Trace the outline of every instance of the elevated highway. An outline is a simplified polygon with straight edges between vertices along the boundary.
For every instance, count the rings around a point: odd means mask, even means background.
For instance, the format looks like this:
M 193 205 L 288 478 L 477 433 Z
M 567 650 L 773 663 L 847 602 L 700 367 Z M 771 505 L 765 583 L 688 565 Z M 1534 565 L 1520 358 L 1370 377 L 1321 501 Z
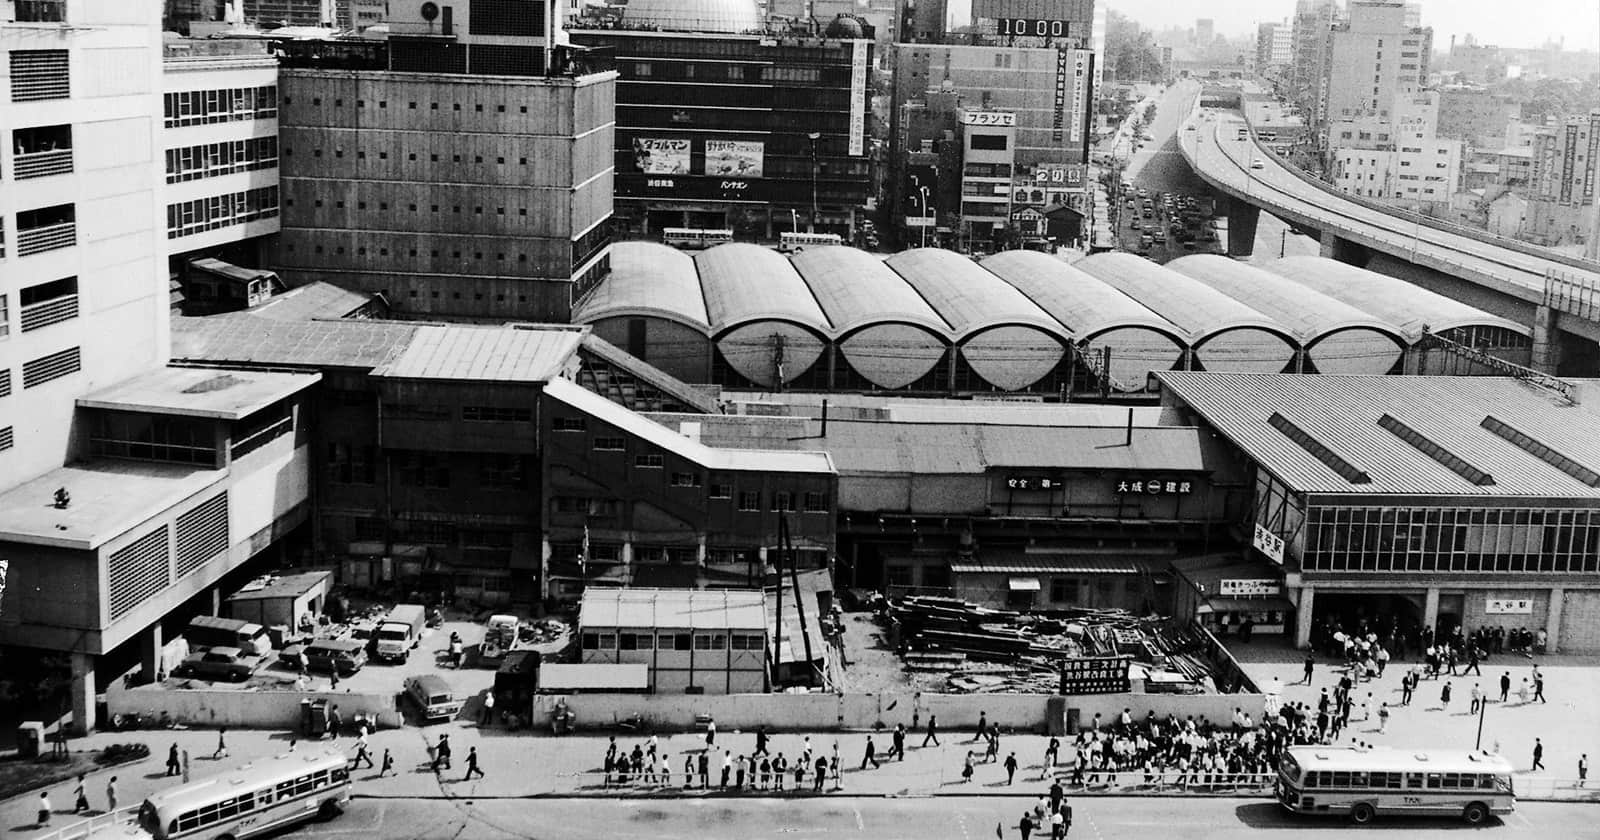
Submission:
M 1242 117 L 1235 113 L 1200 107 L 1197 87 L 1176 140 L 1182 153 L 1197 175 L 1228 201 L 1231 256 L 1249 256 L 1259 213 L 1263 209 L 1301 229 L 1320 232 L 1323 256 L 1377 268 L 1532 327 L 1535 334 L 1534 366 L 1551 373 L 1562 367 L 1563 334 L 1600 343 L 1600 266 L 1523 243 L 1358 201 L 1290 167 L 1257 143 Z M 1587 360 L 1573 373 L 1596 374 Z

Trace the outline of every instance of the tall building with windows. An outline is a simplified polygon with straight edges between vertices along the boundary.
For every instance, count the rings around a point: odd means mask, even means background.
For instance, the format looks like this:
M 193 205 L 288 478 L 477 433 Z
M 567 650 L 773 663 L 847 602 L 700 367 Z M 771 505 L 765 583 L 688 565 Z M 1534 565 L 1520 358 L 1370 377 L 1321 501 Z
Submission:
M 359 291 L 382 294 L 398 312 L 437 318 L 565 322 L 573 301 L 607 270 L 611 213 L 615 74 L 593 52 L 561 44 L 560 6 L 551 0 L 449 0 L 392 12 L 388 42 L 354 42 L 331 48 L 321 41 L 287 45 L 280 74 L 279 133 L 283 219 L 269 264 L 294 286 L 319 279 Z
M 1411 16 L 1405 3 L 1388 0 L 1359 0 L 1350 4 L 1348 22 L 1334 26 L 1329 37 L 1327 66 L 1324 71 L 1326 96 L 1325 120 L 1330 125 L 1337 121 L 1372 119 L 1388 123 L 1397 118 L 1396 99 L 1409 90 L 1419 90 L 1427 85 L 1432 42 L 1432 28 L 1410 25 Z M 1338 145 L 1330 141 L 1329 148 Z
M 1308 125 L 1320 123 L 1326 116 L 1326 76 L 1330 31 L 1345 18 L 1341 0 L 1298 0 L 1292 27 L 1292 65 L 1290 73 L 1290 87 L 1292 98 Z
M 1255 59 L 1257 73 L 1276 80 L 1293 64 L 1293 32 L 1288 22 L 1269 21 L 1258 24 Z

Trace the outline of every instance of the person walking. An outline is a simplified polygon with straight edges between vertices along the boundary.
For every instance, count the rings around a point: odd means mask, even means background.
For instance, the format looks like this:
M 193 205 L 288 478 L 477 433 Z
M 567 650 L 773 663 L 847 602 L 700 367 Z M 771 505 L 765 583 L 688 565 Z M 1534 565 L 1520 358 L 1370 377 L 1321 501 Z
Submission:
M 930 742 L 935 746 L 939 746 L 940 744 L 937 733 L 936 715 L 930 714 L 926 728 L 926 732 L 922 747 L 927 747 Z
M 1534 690 L 1533 699 L 1543 703 L 1547 703 L 1544 694 L 1544 677 L 1536 665 L 1533 669 L 1533 680 Z
M 89 811 L 90 807 L 86 791 L 86 775 L 81 773 L 77 777 L 77 782 L 74 791 L 75 802 L 72 814 L 76 815 Z
M 356 743 L 356 753 L 352 761 L 350 770 L 356 770 L 364 761 L 368 770 L 375 766 L 369 751 L 369 746 L 365 730 L 358 737 Z
M 986 737 L 988 733 L 988 727 L 986 715 L 986 711 L 980 711 L 980 715 L 977 726 L 976 732 L 970 743 L 975 743 L 982 738 Z
M 1052 812 L 1049 818 L 1051 827 L 1051 840 L 1064 840 L 1065 836 L 1065 816 L 1058 810 Z
M 441 734 L 434 749 L 434 756 L 432 764 L 432 770 L 437 771 L 442 767 L 447 770 L 452 768 L 452 750 L 450 745 L 448 733 Z
M 1308 654 L 1304 660 L 1303 669 L 1303 678 L 1297 684 L 1311 685 L 1313 676 L 1315 660 L 1313 655 Z
M 107 783 L 106 789 L 108 805 L 105 813 L 115 813 L 119 807 L 118 786 L 118 777 L 112 776 Z
M 1588 769 L 1588 765 L 1587 754 L 1585 753 L 1580 755 L 1577 765 L 1578 781 L 1577 779 L 1576 787 L 1582 788 L 1586 786 L 1586 781 Z
M 1032 816 L 1031 812 L 1025 811 L 1022 816 L 1019 822 L 1018 827 L 1021 840 L 1029 840 L 1034 828 Z
M 229 754 L 227 746 L 226 737 L 227 729 L 223 727 L 218 730 L 218 739 L 217 746 L 213 754 L 212 759 L 217 760 L 228 757 Z
M 1507 702 L 1511 686 L 1511 679 L 1508 671 L 1503 673 L 1500 679 L 1500 702 L 1503 703 Z
M 1541 739 L 1537 738 L 1532 753 L 1532 765 L 1529 771 L 1536 771 L 1545 769 L 1542 759 L 1544 751 Z
M 819 755 L 815 761 L 814 793 L 823 793 L 828 770 L 828 762 L 826 757 Z
M 903 723 L 897 723 L 892 736 L 892 746 L 889 755 L 903 762 L 905 757 L 905 749 L 906 731 Z
M 708 749 L 714 747 L 716 735 L 716 724 L 714 718 L 708 717 L 705 736 L 706 745 Z
M 479 778 L 483 778 L 487 775 L 481 769 L 479 765 L 479 761 L 475 746 L 471 746 L 466 759 L 466 771 L 463 781 L 468 781 L 472 779 L 475 773 Z
M 1409 670 L 1402 678 L 1402 684 L 1401 689 L 1402 693 L 1401 700 L 1401 705 L 1405 706 L 1410 704 L 1416 683 L 1416 675 L 1414 670 Z
M 988 734 L 988 741 L 984 758 L 984 762 L 988 763 L 999 759 L 1000 737 L 997 724 L 991 730 Z
M 1044 758 L 1044 772 L 1041 776 L 1041 780 L 1057 764 L 1059 755 L 1060 745 L 1060 737 L 1052 736 L 1048 743 Z
M 479 724 L 480 727 L 487 727 L 492 725 L 496 700 L 494 691 L 491 689 L 485 693 L 482 705 L 480 709 Z
M 37 807 L 37 824 L 40 828 L 50 823 L 53 807 L 46 791 L 40 791 Z
M 1466 675 L 1469 672 L 1481 677 L 1479 649 L 1476 644 L 1469 642 L 1467 645 L 1467 663 L 1466 668 L 1462 671 L 1462 675 Z
M 970 783 L 972 779 L 974 771 L 974 753 L 969 749 L 965 754 L 962 776 L 964 783 Z
M 694 785 L 694 780 L 696 773 L 695 757 L 690 754 L 685 754 L 683 770 L 685 774 L 684 785 L 684 789 L 692 789 Z
M 165 775 L 168 777 L 176 776 L 181 773 L 181 764 L 179 756 L 179 747 L 175 741 L 170 747 L 166 763 L 166 771 Z
M 1478 684 L 1475 682 L 1470 692 L 1470 705 L 1469 714 L 1477 714 L 1483 701 L 1482 693 Z
M 1378 731 L 1380 735 L 1385 733 L 1390 714 L 1389 708 L 1386 701 L 1381 706 L 1378 713 L 1379 721 L 1379 726 Z
M 864 755 L 859 769 L 865 770 L 869 761 L 874 769 L 878 769 L 879 765 L 875 753 L 875 743 L 870 735 L 867 737 Z
M 722 754 L 722 761 L 719 787 L 724 789 L 728 787 L 732 776 L 733 769 L 733 765 L 731 753 L 725 749 Z
M 1008 754 L 1004 762 L 1004 766 L 1007 773 L 1007 786 L 1012 785 L 1018 765 L 1014 750 Z
M 1441 690 L 1441 711 L 1447 712 L 1451 694 L 1451 682 L 1446 680 Z
M 697 766 L 700 783 L 702 789 L 709 789 L 709 781 L 710 777 L 709 768 L 709 757 L 706 752 L 702 752 L 697 759 Z
M 378 778 L 382 778 L 393 770 L 394 761 L 391 753 L 389 749 L 385 748 L 379 769 Z

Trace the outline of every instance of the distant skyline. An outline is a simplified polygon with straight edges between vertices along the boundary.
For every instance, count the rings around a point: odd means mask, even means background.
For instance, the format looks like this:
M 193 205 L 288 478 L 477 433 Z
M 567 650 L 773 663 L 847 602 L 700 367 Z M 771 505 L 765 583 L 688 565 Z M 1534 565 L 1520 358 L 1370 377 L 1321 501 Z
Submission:
M 1523 3 L 1509 3 L 1504 0 L 1422 0 L 1422 24 L 1433 27 L 1435 48 L 1447 50 L 1453 34 L 1460 40 L 1470 33 L 1479 43 L 1518 48 L 1532 48 L 1564 37 L 1567 50 L 1600 48 L 1600 13 L 1594 0 L 1529 0 Z M 1193 28 L 1195 18 L 1210 17 L 1216 21 L 1215 32 L 1226 37 L 1253 31 L 1258 23 L 1293 18 L 1296 0 L 1203 0 L 1197 3 L 1182 3 L 1171 0 L 1099 0 L 1107 7 L 1133 19 L 1152 31 L 1170 26 Z

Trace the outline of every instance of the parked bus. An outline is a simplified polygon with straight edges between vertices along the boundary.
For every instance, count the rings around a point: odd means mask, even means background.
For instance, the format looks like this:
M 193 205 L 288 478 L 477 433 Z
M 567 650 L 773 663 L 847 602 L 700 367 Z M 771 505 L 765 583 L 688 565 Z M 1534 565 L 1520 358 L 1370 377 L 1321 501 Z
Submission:
M 734 241 L 732 230 L 724 229 L 665 228 L 663 232 L 663 242 L 669 246 L 685 249 L 702 249 Z
M 828 233 L 814 233 L 786 232 L 780 234 L 780 242 L 778 250 L 782 253 L 798 252 L 808 247 L 817 247 L 835 245 L 841 245 L 843 241 L 840 235 Z
M 1377 749 L 1324 746 L 1298 746 L 1286 749 L 1279 766 L 1278 799 L 1285 809 L 1300 814 L 1346 815 L 1357 824 L 1368 824 L 1380 813 L 1459 816 L 1470 824 L 1481 824 L 1492 814 L 1509 814 L 1514 810 L 1513 767 L 1506 758 L 1484 752 L 1445 750 L 1430 752 L 1383 748 Z
M 351 789 L 347 755 L 332 749 L 288 753 L 246 764 L 234 771 L 196 781 L 152 795 L 137 809 L 137 827 L 157 840 L 194 837 L 243 839 L 316 817 L 331 819 L 339 815 L 350 801 Z

